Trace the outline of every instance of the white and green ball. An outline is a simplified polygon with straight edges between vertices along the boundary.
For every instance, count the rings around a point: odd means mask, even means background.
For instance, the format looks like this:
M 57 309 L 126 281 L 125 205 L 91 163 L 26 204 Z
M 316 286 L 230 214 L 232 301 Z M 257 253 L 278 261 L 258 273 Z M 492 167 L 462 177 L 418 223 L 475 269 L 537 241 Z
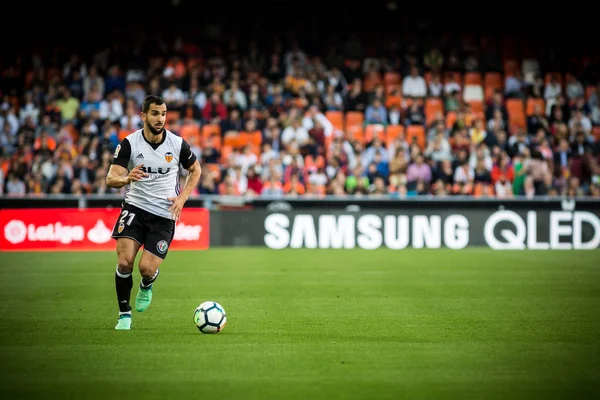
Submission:
M 227 319 L 226 313 L 223 307 L 219 303 L 212 301 L 207 301 L 200 304 L 195 310 L 193 316 L 193 321 L 200 332 L 207 334 L 214 334 L 220 332 L 225 326 Z

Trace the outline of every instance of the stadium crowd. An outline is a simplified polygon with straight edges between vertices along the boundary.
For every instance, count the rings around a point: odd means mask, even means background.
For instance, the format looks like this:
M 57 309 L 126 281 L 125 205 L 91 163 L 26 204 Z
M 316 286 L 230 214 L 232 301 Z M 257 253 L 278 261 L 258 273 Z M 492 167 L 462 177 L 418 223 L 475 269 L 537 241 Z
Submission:
M 232 38 L 224 48 L 207 51 L 196 43 L 181 40 L 169 45 L 168 50 L 131 63 L 120 62 L 113 49 L 99 49 L 91 58 L 74 53 L 59 62 L 32 54 L 30 60 L 19 59 L 3 67 L 0 85 L 0 193 L 12 196 L 41 196 L 61 194 L 118 193 L 116 189 L 106 188 L 105 177 L 116 147 L 126 135 L 141 127 L 140 106 L 146 94 L 160 94 L 168 105 L 167 128 L 188 141 L 204 167 L 197 194 L 284 196 L 362 195 L 367 196 L 467 195 L 503 198 L 517 196 L 600 196 L 600 89 L 598 57 L 579 60 L 578 68 L 557 71 L 536 58 L 513 53 L 509 44 L 466 39 L 458 47 L 426 46 L 394 40 L 387 41 L 380 52 L 364 51 L 357 39 L 349 39 L 341 50 L 332 45 L 326 53 L 314 55 L 304 50 L 299 41 L 277 42 L 266 52 L 253 39 L 246 42 Z

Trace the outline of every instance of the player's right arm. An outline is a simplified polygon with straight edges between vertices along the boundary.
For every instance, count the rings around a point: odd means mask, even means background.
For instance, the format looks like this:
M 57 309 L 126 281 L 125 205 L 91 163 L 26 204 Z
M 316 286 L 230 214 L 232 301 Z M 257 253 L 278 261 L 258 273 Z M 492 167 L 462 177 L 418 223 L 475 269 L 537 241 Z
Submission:
M 128 172 L 126 168 L 115 164 L 112 164 L 109 169 L 106 179 L 107 184 L 109 187 L 120 188 L 134 181 L 138 181 L 143 177 L 149 176 L 141 170 L 142 164 L 138 165 Z
M 116 148 L 113 160 L 106 177 L 106 182 L 109 187 L 120 188 L 134 181 L 138 181 L 143 177 L 148 176 L 141 168 L 143 164 L 138 165 L 129 172 L 127 168 L 131 154 L 131 147 L 129 142 L 125 137 Z

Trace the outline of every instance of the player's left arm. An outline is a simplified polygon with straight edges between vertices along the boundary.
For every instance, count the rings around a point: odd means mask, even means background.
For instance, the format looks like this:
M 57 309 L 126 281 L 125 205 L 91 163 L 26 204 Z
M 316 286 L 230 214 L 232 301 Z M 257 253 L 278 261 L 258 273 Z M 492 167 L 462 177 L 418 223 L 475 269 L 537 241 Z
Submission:
M 169 198 L 173 203 L 169 209 L 175 220 L 179 220 L 184 204 L 198 184 L 201 174 L 201 167 L 195 155 L 192 151 L 188 143 L 183 139 L 180 155 L 180 163 L 188 172 L 185 184 L 181 192 L 177 197 Z

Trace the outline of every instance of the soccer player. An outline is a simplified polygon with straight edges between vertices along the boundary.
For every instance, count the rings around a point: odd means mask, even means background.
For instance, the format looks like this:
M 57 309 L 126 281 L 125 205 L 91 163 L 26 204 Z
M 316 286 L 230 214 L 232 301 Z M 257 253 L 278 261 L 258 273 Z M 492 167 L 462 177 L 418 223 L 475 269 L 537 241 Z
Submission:
M 116 291 L 119 308 L 119 317 L 115 330 L 130 330 L 132 321 L 130 299 L 133 282 L 132 273 L 136 256 L 142 245 L 144 249 L 138 264 L 141 279 L 135 305 L 138 312 L 146 310 L 152 299 L 152 287 L 159 274 L 159 267 L 165 258 L 174 235 L 175 223 L 179 218 L 186 201 L 198 183 L 201 173 L 201 168 L 188 143 L 180 137 L 165 129 L 167 109 L 165 102 L 161 97 L 149 95 L 144 100 L 141 112 L 144 127 L 125 137 L 116 148 L 113 161 L 106 178 L 108 186 L 116 188 L 126 186 L 125 198 L 119 215 L 112 232 L 112 237 L 116 239 L 116 248 L 118 260 L 115 276 Z M 180 166 L 189 171 L 184 187 L 180 191 Z

